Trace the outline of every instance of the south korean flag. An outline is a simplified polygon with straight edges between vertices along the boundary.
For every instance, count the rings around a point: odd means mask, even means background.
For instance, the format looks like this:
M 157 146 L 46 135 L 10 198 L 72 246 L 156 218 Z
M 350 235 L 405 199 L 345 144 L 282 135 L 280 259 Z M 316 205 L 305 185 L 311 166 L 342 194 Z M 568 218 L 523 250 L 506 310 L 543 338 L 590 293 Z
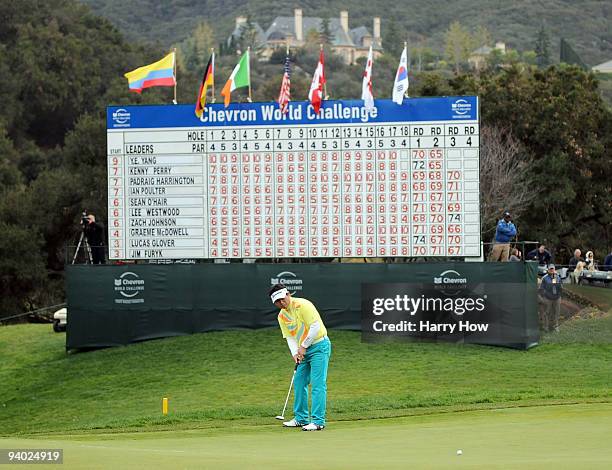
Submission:
M 401 106 L 404 96 L 407 92 L 409 86 L 407 64 L 407 51 L 405 46 L 401 55 L 399 66 L 396 73 L 394 85 L 393 90 L 393 101 Z

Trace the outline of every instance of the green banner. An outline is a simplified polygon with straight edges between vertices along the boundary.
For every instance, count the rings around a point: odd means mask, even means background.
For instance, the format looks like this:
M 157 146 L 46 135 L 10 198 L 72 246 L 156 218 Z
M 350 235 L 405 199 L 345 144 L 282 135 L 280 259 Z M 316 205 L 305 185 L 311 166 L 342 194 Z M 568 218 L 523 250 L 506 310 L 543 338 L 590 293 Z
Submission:
M 207 263 L 188 265 L 75 265 L 67 267 L 67 300 L 68 306 L 67 349 L 91 348 L 118 345 L 155 338 L 226 329 L 249 329 L 276 326 L 277 309 L 271 304 L 267 293 L 271 285 L 277 283 L 285 284 L 294 296 L 308 298 L 318 307 L 327 328 L 361 330 L 361 290 L 364 283 L 427 283 L 447 270 L 453 270 L 468 278 L 471 284 L 486 283 L 513 285 L 511 289 L 498 291 L 502 302 L 512 302 L 514 307 L 506 320 L 524 332 L 521 342 L 498 345 L 525 348 L 537 343 L 539 339 L 535 287 L 537 272 L 533 263 L 452 263 L 360 264 L 327 263 L 323 264 L 215 264 Z

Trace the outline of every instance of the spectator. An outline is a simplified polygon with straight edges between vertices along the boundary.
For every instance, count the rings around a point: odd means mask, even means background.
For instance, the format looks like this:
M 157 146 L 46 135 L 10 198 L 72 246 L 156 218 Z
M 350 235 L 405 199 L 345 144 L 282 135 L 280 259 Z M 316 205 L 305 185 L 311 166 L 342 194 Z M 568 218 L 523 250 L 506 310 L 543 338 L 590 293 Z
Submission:
M 521 252 L 517 248 L 513 248 L 511 252 L 511 257 L 510 255 L 509 261 L 513 262 L 517 262 L 521 261 Z
M 550 252 L 546 248 L 544 244 L 541 244 L 538 248 L 531 251 L 526 255 L 526 260 L 534 261 L 538 261 L 539 265 L 545 266 L 549 265 L 552 261 L 552 256 Z
M 508 261 L 510 252 L 510 242 L 516 235 L 516 228 L 511 219 L 511 214 L 507 211 L 503 213 L 503 218 L 499 220 L 496 228 L 495 241 L 488 261 L 501 261 L 505 262 Z
M 592 251 L 587 251 L 587 252 L 585 256 L 585 268 L 589 271 L 594 271 L 595 269 L 594 255 Z
M 545 306 L 543 318 L 543 327 L 545 331 L 558 331 L 559 324 L 560 302 L 562 287 L 561 280 L 555 270 L 555 266 L 549 263 L 548 267 L 547 274 L 543 277 L 539 288 L 539 292 L 541 299 Z
M 602 269 L 602 270 L 607 271 L 612 271 L 612 252 L 611 252 L 605 257 L 604 262 Z
M 578 270 L 577 268 L 578 264 L 583 264 L 584 262 L 581 256 L 581 249 L 575 249 L 573 258 L 572 256 L 569 261 L 568 274 L 572 283 L 578 283 L 578 280 L 583 267 L 582 265 Z
M 583 261 L 582 257 L 581 256 L 581 250 L 579 249 L 575 249 L 574 254 L 574 255 L 569 261 L 568 272 L 571 272 L 570 273 L 574 271 L 578 262 Z
M 572 281 L 578 284 L 580 280 L 580 278 L 587 264 L 583 261 L 579 261 L 581 262 L 578 262 L 574 271 L 571 276 L 572 276 Z

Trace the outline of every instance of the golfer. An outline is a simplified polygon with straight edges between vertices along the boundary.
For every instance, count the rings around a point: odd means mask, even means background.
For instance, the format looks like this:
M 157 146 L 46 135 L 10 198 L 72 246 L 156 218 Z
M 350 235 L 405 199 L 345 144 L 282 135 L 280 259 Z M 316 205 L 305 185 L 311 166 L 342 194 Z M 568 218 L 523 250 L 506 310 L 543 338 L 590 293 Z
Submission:
M 288 291 L 283 285 L 277 284 L 270 289 L 269 294 L 274 305 L 282 310 L 278 313 L 278 322 L 283 335 L 287 342 L 294 361 L 299 364 L 294 379 L 294 418 L 282 424 L 286 427 L 301 427 L 305 431 L 318 431 L 325 428 L 327 387 L 326 383 L 329 359 L 331 354 L 331 343 L 327 336 L 327 331 L 315 306 L 308 300 L 291 296 Z M 310 383 L 312 388 L 312 412 L 309 416 L 308 403 L 308 387 Z

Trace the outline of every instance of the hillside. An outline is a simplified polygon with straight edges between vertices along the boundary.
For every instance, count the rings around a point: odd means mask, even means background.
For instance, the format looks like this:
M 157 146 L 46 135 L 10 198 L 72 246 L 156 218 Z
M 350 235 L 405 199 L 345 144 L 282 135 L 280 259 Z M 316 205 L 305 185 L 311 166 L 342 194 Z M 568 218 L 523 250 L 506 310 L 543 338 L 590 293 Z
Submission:
M 129 92 L 123 73 L 159 59 L 168 47 L 186 36 L 190 39 L 179 44 L 177 100 L 182 104 L 194 102 L 210 45 L 215 44 L 206 25 L 200 24 L 199 35 L 191 36 L 191 25 L 202 19 L 205 11 L 219 38 L 231 29 L 235 15 L 244 13 L 233 1 L 194 5 L 194 0 L 166 1 L 167 8 L 150 1 L 114 3 L 95 2 L 96 11 L 114 12 L 128 39 L 107 20 L 91 13 L 90 8 L 77 0 L 49 0 L 30 2 L 0 2 L 0 75 L 15 79 L 1 81 L 0 136 L 0 270 L 6 282 L 0 283 L 0 318 L 65 301 L 63 267 L 69 261 L 81 233 L 80 216 L 85 208 L 107 225 L 107 168 L 105 107 L 109 104 L 156 104 L 172 102 L 172 89 L 156 87 L 139 94 Z M 519 63 L 508 68 L 492 63 L 486 73 L 475 75 L 470 71 L 458 76 L 429 51 L 422 71 L 414 70 L 410 82 L 410 97 L 476 94 L 481 97 L 482 129 L 496 129 L 520 142 L 520 182 L 537 177 L 537 183 L 528 186 L 542 195 L 524 205 L 495 199 L 501 194 L 522 194 L 517 183 L 506 191 L 484 192 L 494 180 L 481 172 L 482 207 L 492 207 L 489 215 L 509 208 L 520 223 L 521 240 L 541 240 L 554 251 L 556 262 L 566 262 L 576 247 L 593 250 L 599 260 L 609 253 L 612 211 L 605 204 L 610 200 L 609 151 L 612 146 L 612 118 L 598 95 L 611 96 L 611 80 L 601 90 L 591 75 L 567 66 L 539 69 Z M 337 55 L 326 54 L 327 91 L 333 99 L 355 99 L 361 95 L 362 65 L 345 65 Z M 270 62 L 252 61 L 252 86 L 254 101 L 270 101 L 278 97 L 283 59 L 282 51 Z M 290 92 L 294 101 L 305 100 L 318 57 L 317 44 L 294 52 Z M 385 54 L 375 62 L 373 87 L 376 98 L 389 98 L 398 55 Z M 440 39 L 450 17 L 421 15 L 415 6 L 412 15 L 403 15 L 409 33 L 415 37 L 429 30 Z M 383 40 L 391 13 L 397 17 L 394 6 L 389 1 L 376 8 L 350 3 L 350 26 L 369 25 L 372 12 L 391 12 L 383 19 Z M 274 10 L 271 4 L 243 4 L 265 27 L 274 14 L 290 14 L 294 4 Z M 234 54 L 218 55 L 216 79 L 220 86 L 235 65 Z M 608 11 L 598 2 L 599 10 L 582 2 L 583 9 L 608 20 Z M 512 35 L 529 43 L 536 34 L 526 30 Z M 485 239 L 495 224 L 480 218 Z M 244 101 L 246 93 L 241 88 L 231 97 L 234 102 Z M 327 13 L 302 4 L 306 15 Z M 329 14 L 337 15 L 339 3 L 329 2 Z M 495 141 L 484 139 L 483 156 Z M 178 32 L 176 41 L 168 39 L 171 32 Z M 580 27 L 582 19 L 578 15 L 574 23 Z M 532 7 L 527 3 L 523 10 L 531 12 Z M 140 43 L 155 38 L 157 43 Z M 421 49 L 434 47 L 427 42 Z
M 612 7 L 606 0 L 544 0 L 537 2 L 526 0 L 515 0 L 511 2 L 492 2 L 485 0 L 457 0 L 451 4 L 437 0 L 409 0 L 402 2 L 391 0 L 366 1 L 362 0 L 287 3 L 276 0 L 235 0 L 219 1 L 176 0 L 161 2 L 150 0 L 80 0 L 91 6 L 96 13 L 108 18 L 131 40 L 157 41 L 165 47 L 182 40 L 190 35 L 198 22 L 205 20 L 213 27 L 217 41 L 227 38 L 234 26 L 235 16 L 248 14 L 266 30 L 276 16 L 292 16 L 294 7 L 301 6 L 305 16 L 337 17 L 342 9 L 349 10 L 349 24 L 351 28 L 365 24 L 370 30 L 373 16 L 381 16 L 383 39 L 391 18 L 406 31 L 406 37 L 414 47 L 424 43 L 435 50 L 442 50 L 443 35 L 453 20 L 472 29 L 481 26 L 488 27 L 494 41 L 504 41 L 509 47 L 520 50 L 534 50 L 537 31 L 543 21 L 550 35 L 552 56 L 558 60 L 560 36 L 565 37 L 586 63 L 591 66 L 612 58 L 612 43 L 610 39 L 610 23 Z

